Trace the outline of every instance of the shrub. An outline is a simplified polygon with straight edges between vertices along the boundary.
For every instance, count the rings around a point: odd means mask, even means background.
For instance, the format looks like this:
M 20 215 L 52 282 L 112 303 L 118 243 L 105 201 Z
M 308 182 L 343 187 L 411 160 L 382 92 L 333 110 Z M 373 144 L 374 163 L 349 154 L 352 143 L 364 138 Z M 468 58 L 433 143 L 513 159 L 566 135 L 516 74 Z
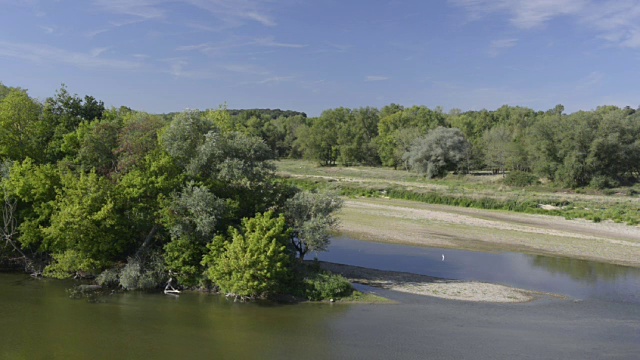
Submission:
M 105 270 L 96 277 L 96 283 L 101 286 L 111 287 L 115 287 L 119 285 L 119 271 L 114 268 Z
M 175 276 L 178 282 L 186 286 L 191 287 L 197 285 L 200 279 L 203 269 L 200 263 L 206 250 L 204 246 L 185 237 L 174 239 L 164 246 L 164 259 L 166 266 Z
M 354 289 L 350 282 L 340 275 L 323 272 L 318 272 L 304 279 L 305 290 L 305 294 L 308 299 L 314 301 L 329 300 L 350 295 Z
M 267 298 L 281 293 L 292 275 L 290 267 L 292 255 L 286 246 L 290 237 L 284 216 L 273 218 L 273 212 L 268 212 L 249 219 L 243 219 L 242 233 L 232 228 L 228 231 L 232 241 L 225 244 L 223 249 L 220 249 L 221 240 L 215 241 L 207 246 L 211 253 L 204 258 L 203 264 L 209 266 L 205 274 L 222 292 L 233 295 L 241 299 L 256 298 Z
M 598 175 L 593 177 L 589 183 L 589 187 L 596 189 L 605 189 L 614 187 L 619 186 L 619 182 L 607 176 Z
M 120 285 L 127 290 L 146 290 L 160 287 L 166 280 L 166 270 L 162 258 L 156 254 L 152 254 L 146 259 L 129 258 L 127 263 L 120 273 L 119 278 Z
M 59 254 L 52 254 L 54 262 L 46 267 L 44 270 L 44 276 L 62 279 L 74 276 L 79 277 L 83 277 L 97 273 L 102 265 L 99 262 L 90 258 L 79 252 L 74 250 L 68 250 Z
M 504 179 L 504 184 L 509 186 L 522 187 L 530 186 L 539 183 L 538 177 L 530 173 L 525 172 L 521 171 L 513 171 L 508 173 Z

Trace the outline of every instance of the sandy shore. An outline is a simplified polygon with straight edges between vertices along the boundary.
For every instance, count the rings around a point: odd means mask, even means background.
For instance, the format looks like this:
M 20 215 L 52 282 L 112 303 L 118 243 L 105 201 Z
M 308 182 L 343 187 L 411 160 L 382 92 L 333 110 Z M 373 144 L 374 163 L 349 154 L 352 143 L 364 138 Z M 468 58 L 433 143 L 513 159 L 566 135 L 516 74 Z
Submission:
M 504 303 L 528 302 L 544 294 L 495 284 L 476 282 L 467 282 L 437 278 L 428 276 L 401 272 L 384 271 L 334 263 L 322 262 L 320 264 L 323 269 L 342 275 L 350 281 L 356 283 L 390 290 L 449 299 L 466 301 Z
M 340 214 L 341 224 L 341 232 L 354 238 L 366 240 L 478 251 L 513 251 L 533 254 L 561 256 L 636 267 L 640 267 L 640 227 L 608 222 L 595 223 L 584 220 L 567 220 L 561 217 L 496 211 L 426 204 L 408 201 L 384 199 L 348 199 Z
M 636 267 L 640 267 L 640 227 L 609 222 L 595 223 L 583 220 L 567 220 L 560 217 L 485 210 L 426 204 L 408 201 L 384 199 L 348 199 L 340 215 L 342 233 L 353 238 L 365 240 L 477 251 L 512 251 L 532 254 L 560 256 Z M 341 274 L 353 282 L 391 290 L 458 300 L 489 302 L 528 302 L 544 294 L 493 284 L 442 279 L 413 274 L 375 270 L 338 264 L 322 263 L 325 269 Z

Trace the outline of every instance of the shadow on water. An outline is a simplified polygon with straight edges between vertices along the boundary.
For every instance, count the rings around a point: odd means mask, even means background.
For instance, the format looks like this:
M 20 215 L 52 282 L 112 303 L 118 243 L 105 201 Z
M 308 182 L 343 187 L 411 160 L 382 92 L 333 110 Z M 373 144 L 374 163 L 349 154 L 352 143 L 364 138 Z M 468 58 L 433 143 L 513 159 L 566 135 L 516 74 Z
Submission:
M 366 242 L 342 237 L 334 238 L 328 252 L 319 254 L 320 260 L 383 270 L 398 271 L 444 278 L 495 283 L 531 290 L 556 293 L 579 299 L 598 299 L 610 301 L 640 303 L 640 269 L 591 261 L 515 253 L 488 253 Z

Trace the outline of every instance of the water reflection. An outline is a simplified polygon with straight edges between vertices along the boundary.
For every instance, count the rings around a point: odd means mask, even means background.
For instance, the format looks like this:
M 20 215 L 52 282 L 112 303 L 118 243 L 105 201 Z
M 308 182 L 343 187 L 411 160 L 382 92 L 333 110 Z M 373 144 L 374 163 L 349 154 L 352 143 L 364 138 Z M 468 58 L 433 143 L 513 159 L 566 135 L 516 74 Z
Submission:
M 596 301 L 579 302 L 559 301 L 501 305 L 418 298 L 395 305 L 304 304 L 284 306 L 233 303 L 219 296 L 192 294 L 170 297 L 160 294 L 128 293 L 108 296 L 98 303 L 70 299 L 65 291 L 70 285 L 60 281 L 35 280 L 23 275 L 0 274 L 0 320 L 0 359 L 183 359 L 426 359 L 459 359 L 463 358 L 508 359 L 523 357 L 558 359 L 609 358 L 636 359 L 639 351 L 640 317 L 637 305 Z M 433 263 L 450 270 L 460 266 L 454 259 L 462 254 L 448 251 L 445 263 L 434 256 Z M 430 254 L 440 250 L 418 248 Z
M 623 278 L 630 277 L 639 277 L 640 269 L 610 264 L 576 259 L 555 257 L 533 255 L 530 257 L 532 265 L 542 268 L 553 274 L 565 274 L 574 280 L 595 284 L 602 280 L 613 281 Z
M 226 359 L 336 358 L 330 345 L 332 337 L 332 323 L 349 311 L 349 306 L 338 304 L 333 305 L 311 304 L 272 306 L 250 303 L 235 303 L 220 296 L 192 293 L 171 297 L 162 294 L 126 293 L 102 297 L 100 302 L 92 303 L 83 299 L 71 300 L 66 291 L 70 284 L 55 280 L 36 280 L 18 275 L 0 274 L 0 287 L 4 292 L 0 299 L 0 316 L 2 324 L 0 331 L 0 359 L 114 359 L 118 358 L 137 359 L 209 358 Z
M 579 299 L 594 298 L 614 301 L 640 303 L 640 269 L 589 261 L 514 253 L 486 253 L 367 242 L 340 237 L 334 239 L 328 252 L 317 254 L 320 260 L 384 270 L 399 271 L 445 278 L 496 283 L 532 290 L 567 295 Z M 445 260 L 441 261 L 444 254 Z

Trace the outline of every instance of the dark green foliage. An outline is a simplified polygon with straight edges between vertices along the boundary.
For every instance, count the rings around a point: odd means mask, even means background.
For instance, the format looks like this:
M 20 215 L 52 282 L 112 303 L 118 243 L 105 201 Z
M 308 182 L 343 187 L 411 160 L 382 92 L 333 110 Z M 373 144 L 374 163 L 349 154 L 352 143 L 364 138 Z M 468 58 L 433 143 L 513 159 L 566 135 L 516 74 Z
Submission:
M 226 210 L 226 204 L 224 200 L 220 199 L 213 194 L 205 186 L 196 186 L 192 181 L 185 186 L 180 194 L 172 196 L 166 203 L 165 208 L 165 212 L 164 223 L 173 238 L 190 237 L 194 239 L 200 239 L 201 243 L 205 242 L 212 238 L 219 220 L 224 214 Z
M 504 180 L 504 184 L 510 186 L 521 187 L 530 186 L 535 184 L 539 182 L 538 177 L 530 173 L 519 171 L 511 171 L 505 176 Z
M 232 116 L 241 116 L 250 117 L 254 116 L 265 117 L 272 119 L 276 119 L 282 117 L 288 117 L 301 116 L 305 118 L 308 116 L 303 112 L 294 111 L 290 110 L 270 109 L 228 109 L 229 114 Z
M 80 123 L 75 131 L 64 136 L 61 150 L 71 162 L 80 167 L 83 171 L 88 172 L 93 170 L 102 175 L 107 175 L 116 170 L 117 160 L 114 150 L 116 149 L 120 127 L 119 123 L 115 121 L 99 120 L 90 122 L 84 121 Z
M 181 237 L 173 239 L 164 246 L 164 259 L 167 269 L 175 274 L 176 278 L 180 284 L 190 287 L 196 286 L 200 281 L 203 269 L 201 262 L 206 251 L 206 247 L 201 243 L 187 237 Z
M 118 171 L 125 172 L 141 164 L 147 155 L 157 148 L 158 144 L 158 135 L 161 129 L 165 124 L 159 117 L 143 113 L 133 112 L 127 112 L 124 116 L 122 127 L 118 135 L 118 145 L 114 152 L 118 159 Z
M 307 275 L 304 280 L 305 294 L 306 298 L 312 301 L 333 300 L 342 297 L 348 296 L 352 294 L 354 290 L 350 282 L 340 275 L 339 275 L 321 271 L 317 272 L 313 272 Z
M 310 121 L 310 125 L 297 127 L 296 137 L 297 135 L 296 145 L 303 153 L 305 158 L 316 161 L 324 166 L 335 165 L 339 154 L 338 131 L 339 123 L 345 111 L 340 109 L 324 111 L 320 117 Z

